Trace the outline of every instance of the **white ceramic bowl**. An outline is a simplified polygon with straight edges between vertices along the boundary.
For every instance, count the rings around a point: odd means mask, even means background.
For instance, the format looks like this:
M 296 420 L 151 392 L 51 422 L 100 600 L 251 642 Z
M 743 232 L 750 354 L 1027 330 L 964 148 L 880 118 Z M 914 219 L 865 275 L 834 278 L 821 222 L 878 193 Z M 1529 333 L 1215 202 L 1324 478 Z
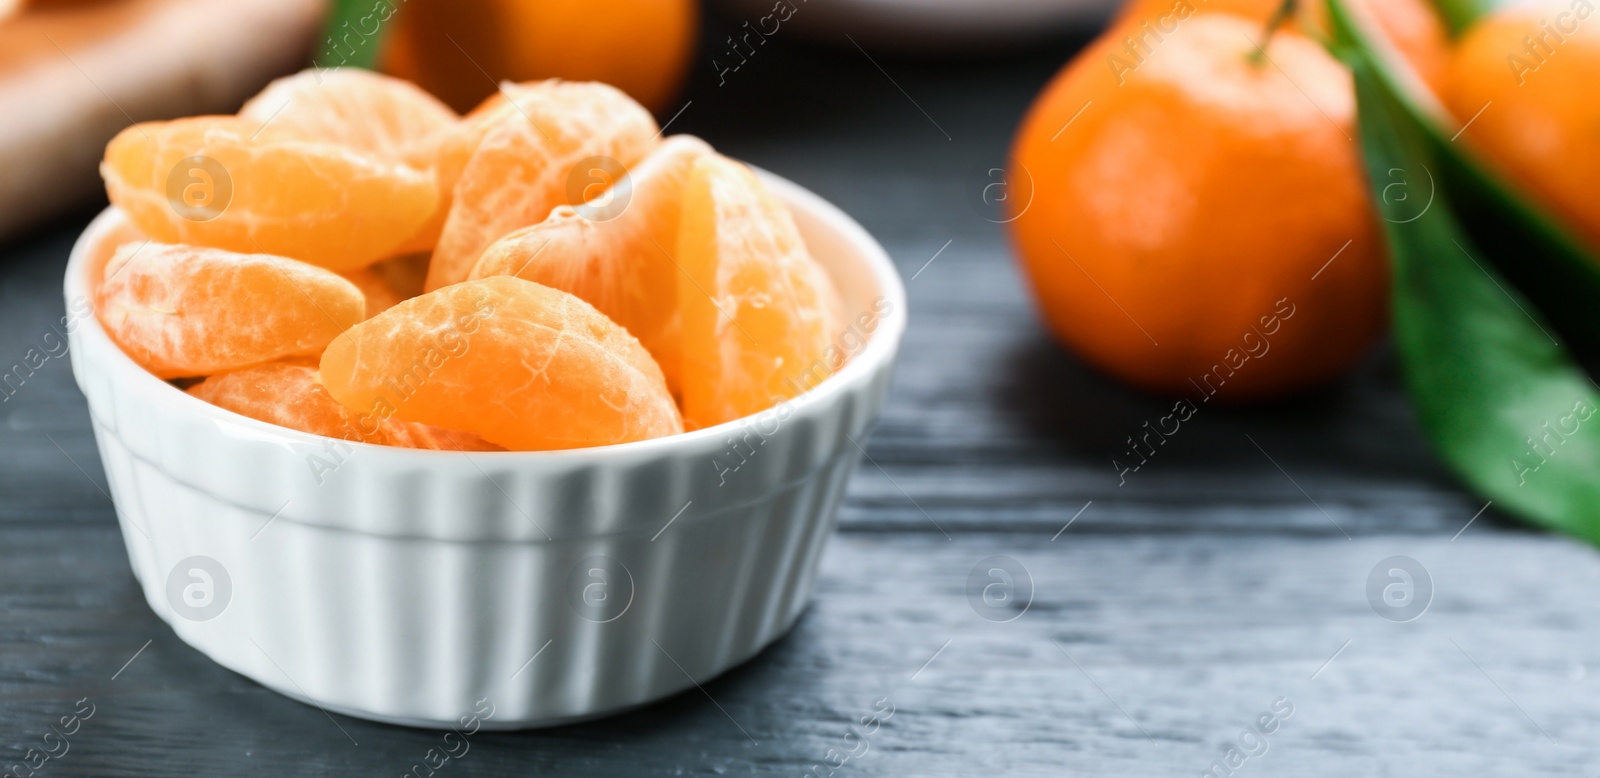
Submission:
M 851 218 L 795 184 L 762 174 L 790 207 L 813 254 L 834 275 L 852 315 L 874 314 L 871 336 L 841 340 L 851 359 L 843 369 L 797 399 L 759 416 L 668 438 L 577 451 L 465 453 L 403 449 L 337 441 L 254 421 L 199 401 L 139 368 L 108 338 L 93 315 L 79 315 L 69 328 L 73 371 L 87 402 L 131 563 L 149 604 L 183 640 L 223 665 L 281 693 L 350 715 L 405 725 L 510 729 L 566 723 L 648 703 L 702 682 L 749 658 L 787 630 L 802 611 L 840 500 L 886 392 L 905 322 L 905 289 L 883 249 Z M 123 215 L 113 207 L 92 222 L 72 251 L 65 282 L 69 315 L 83 310 Z

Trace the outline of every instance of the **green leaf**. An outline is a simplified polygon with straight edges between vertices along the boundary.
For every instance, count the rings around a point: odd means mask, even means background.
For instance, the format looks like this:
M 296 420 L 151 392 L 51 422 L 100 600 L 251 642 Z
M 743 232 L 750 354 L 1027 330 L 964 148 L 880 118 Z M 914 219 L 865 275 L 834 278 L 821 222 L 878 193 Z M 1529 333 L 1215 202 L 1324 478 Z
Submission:
M 333 0 L 323 36 L 315 62 L 320 69 L 344 66 L 371 69 L 374 65 L 387 23 L 397 9 L 396 3 L 389 0 Z
M 1593 315 L 1595 301 L 1600 300 L 1600 256 L 1596 256 L 1569 230 L 1512 185 L 1477 161 L 1457 140 L 1464 130 L 1456 130 L 1431 95 L 1410 95 L 1369 46 L 1362 46 L 1380 77 L 1384 79 L 1408 116 L 1414 119 L 1426 135 L 1437 164 L 1426 173 L 1437 176 L 1437 183 L 1451 193 L 1458 221 L 1501 272 L 1548 316 L 1555 328 L 1582 355 L 1600 354 L 1600 317 Z M 1458 0 L 1479 5 L 1495 6 L 1494 0 Z M 1535 256 L 1528 253 L 1532 246 L 1543 247 Z M 1359 33 L 1359 27 L 1346 18 L 1349 28 Z
M 1515 256 L 1496 259 L 1555 266 L 1574 251 L 1572 242 L 1511 194 L 1481 188 L 1490 179 L 1439 137 L 1429 117 L 1415 107 L 1338 0 L 1329 0 L 1336 53 L 1351 67 L 1355 80 L 1362 141 L 1370 181 L 1384 216 L 1393 269 L 1395 337 L 1412 402 L 1435 447 L 1460 478 L 1502 510 L 1530 522 L 1600 543 L 1600 389 L 1578 366 L 1537 307 L 1503 277 L 1488 253 L 1515 250 Z M 1425 205 L 1399 197 L 1395 185 L 1430 179 L 1435 171 L 1447 171 Z M 1469 231 L 1462 220 L 1469 212 L 1474 223 Z
M 1433 4 L 1448 28 L 1452 37 L 1459 37 L 1468 27 L 1499 4 L 1494 0 L 1433 0 Z M 1380 0 L 1390 2 L 1394 0 Z
M 1451 193 L 1457 220 L 1511 284 L 1521 290 L 1550 319 L 1556 332 L 1583 355 L 1600 353 L 1600 317 L 1593 314 L 1600 297 L 1600 258 L 1589 252 L 1569 230 L 1493 174 L 1450 141 L 1437 124 L 1419 119 L 1430 143 L 1442 187 Z

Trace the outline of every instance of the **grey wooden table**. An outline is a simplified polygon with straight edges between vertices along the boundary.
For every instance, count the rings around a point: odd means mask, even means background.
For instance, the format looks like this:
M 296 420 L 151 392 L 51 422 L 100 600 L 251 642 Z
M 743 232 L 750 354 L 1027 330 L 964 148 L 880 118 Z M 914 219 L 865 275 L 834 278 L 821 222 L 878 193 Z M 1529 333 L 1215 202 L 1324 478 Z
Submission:
M 801 182 L 852 213 L 885 244 L 908 279 L 911 323 L 893 393 L 850 490 L 808 611 L 791 634 L 745 665 L 682 695 L 624 716 L 555 730 L 480 735 L 439 773 L 470 775 L 799 775 L 849 755 L 834 775 L 1199 775 L 1221 763 L 1224 775 L 1596 775 L 1600 710 L 1587 667 L 1600 668 L 1600 559 L 1585 545 L 1516 528 L 1458 488 L 1431 456 L 1399 389 L 1394 362 L 1382 351 L 1341 384 L 1264 408 L 1205 408 L 1122 485 L 1110 463 L 1143 422 L 1165 413 L 1169 402 L 1128 392 L 1091 372 L 1043 337 L 1003 239 L 973 190 L 1003 157 L 1011 131 L 1030 97 L 1084 40 L 1080 35 L 1016 54 L 941 63 L 874 57 L 848 44 L 821 49 L 777 36 L 721 87 L 708 66 L 697 70 L 688 106 L 669 129 L 703 135 L 724 150 Z M 39 775 L 404 775 L 441 743 L 440 734 L 327 716 L 222 669 L 176 639 L 143 602 L 127 565 L 83 404 L 64 358 L 53 358 L 0 406 L 0 764 L 15 765 L 85 699 L 95 712 Z M 69 246 L 90 210 L 0 248 L 0 367 L 19 362 L 63 312 L 58 283 Z M 1368 595 L 1373 568 L 1394 555 L 1413 575 L 1411 609 Z M 1013 571 L 1019 596 L 1007 610 L 976 599 L 968 577 L 998 565 Z M 894 711 L 864 742 L 846 733 L 862 715 Z

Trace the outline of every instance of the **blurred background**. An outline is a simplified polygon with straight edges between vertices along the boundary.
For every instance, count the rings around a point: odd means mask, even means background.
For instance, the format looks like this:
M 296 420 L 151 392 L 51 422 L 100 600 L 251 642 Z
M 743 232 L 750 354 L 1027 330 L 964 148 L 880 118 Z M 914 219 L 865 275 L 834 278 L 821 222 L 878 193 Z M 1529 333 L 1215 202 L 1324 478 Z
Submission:
M 0 237 L 17 237 L 65 209 L 86 204 L 101 187 L 93 170 L 108 139 L 130 122 L 234 111 L 272 79 L 307 67 L 366 66 L 413 80 L 464 112 L 492 93 L 498 81 L 552 78 L 604 81 L 625 89 L 677 132 L 702 132 L 715 143 L 714 121 L 737 116 L 744 122 L 742 137 L 768 137 L 775 132 L 810 133 L 817 124 L 833 124 L 854 94 L 851 81 L 879 72 L 863 51 L 882 57 L 911 56 L 922 65 L 944 62 L 942 75 L 958 78 L 996 57 L 1030 53 L 1049 63 L 1053 40 L 1055 61 L 1108 18 L 1111 0 L 1010 0 L 985 5 L 952 0 L 922 3 L 870 0 L 769 2 L 758 0 L 630 0 L 612 3 L 409 0 L 330 2 L 326 0 L 6 0 L 0 7 L 0 105 L 8 119 L 0 130 Z M 1007 128 L 1001 117 L 982 117 L 982 125 Z M 797 57 L 808 58 L 804 67 L 788 66 Z

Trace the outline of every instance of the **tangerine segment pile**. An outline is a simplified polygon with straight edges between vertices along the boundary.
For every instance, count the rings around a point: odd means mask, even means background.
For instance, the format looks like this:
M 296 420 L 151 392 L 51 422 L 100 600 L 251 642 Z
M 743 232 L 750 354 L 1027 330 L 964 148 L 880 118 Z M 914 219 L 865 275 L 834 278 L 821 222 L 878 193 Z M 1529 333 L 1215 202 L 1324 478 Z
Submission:
M 576 164 L 593 157 L 605 157 L 625 167 L 643 157 L 654 144 L 658 128 L 647 110 L 614 88 L 601 84 L 549 81 L 523 86 L 508 96 L 514 111 L 492 108 L 489 115 L 498 116 L 468 160 L 456 184 L 452 204 L 430 266 L 427 287 L 428 291 L 466 280 L 484 248 L 510 231 L 542 221 L 555 205 L 582 202 L 588 171 L 580 169 L 576 187 L 570 177 Z
M 788 212 L 750 172 L 691 136 L 665 140 L 647 111 L 610 85 L 564 82 L 510 83 L 463 118 L 409 84 L 359 71 L 334 70 L 280 78 L 233 117 L 202 117 L 134 125 L 109 143 L 101 168 L 111 198 L 129 221 L 97 254 L 96 310 L 108 333 L 132 359 L 163 379 L 201 378 L 189 394 L 234 412 L 306 432 L 392 446 L 461 451 L 552 450 L 624 443 L 681 433 L 687 407 L 700 427 L 754 413 L 816 385 L 844 361 L 828 340 L 843 320 L 837 290 L 808 253 Z
M 333 272 L 290 259 L 262 254 L 238 254 L 221 249 L 141 242 L 123 245 L 107 264 L 96 307 L 105 330 L 131 358 L 161 378 L 203 376 L 288 357 L 316 355 L 340 333 L 363 319 L 365 302 L 358 288 Z
M 1461 137 L 1487 156 L 1500 169 L 1547 204 L 1595 251 L 1600 251 L 1600 197 L 1596 197 L 1595 181 L 1600 181 L 1600 101 L 1594 94 L 1600 78 L 1600 19 L 1586 18 L 1570 0 L 1510 4 L 1471 27 L 1456 47 L 1443 100 L 1465 127 Z
M 842 365 L 825 354 L 840 328 L 842 304 L 828 274 L 812 259 L 786 207 L 745 166 L 714 154 L 696 160 L 684 194 L 676 261 L 681 267 L 677 295 L 682 318 L 680 347 L 683 412 L 688 426 L 705 427 L 753 414 L 810 389 Z
M 400 422 L 374 417 L 365 417 L 335 401 L 317 381 L 316 363 L 310 359 L 271 362 L 211 376 L 186 390 L 190 395 L 240 415 L 300 431 L 358 442 L 415 448 L 434 447 L 430 438 Z
M 330 344 L 321 359 L 321 381 L 336 400 L 359 411 L 470 432 L 512 450 L 564 449 L 621 443 L 675 434 L 684 428 L 656 363 L 636 339 L 580 298 L 518 278 L 498 276 L 457 284 L 414 298 L 354 327 Z
M 258 123 L 261 137 L 309 138 L 332 143 L 390 160 L 403 160 L 415 145 L 454 125 L 458 117 L 449 107 L 408 81 L 379 75 L 359 68 L 335 68 L 324 70 L 309 69 L 274 81 L 239 110 L 238 117 Z
M 398 162 L 311 139 L 291 138 L 286 131 L 257 135 L 260 123 L 235 117 L 195 117 L 165 122 L 146 122 L 124 129 L 109 143 L 100 169 L 110 198 L 143 232 L 162 242 L 204 245 L 239 252 L 261 252 L 290 257 L 335 270 L 356 270 L 389 255 L 430 216 L 437 199 L 431 175 Z
M 541 223 L 512 232 L 488 247 L 472 270 L 472 279 L 508 274 L 578 295 L 636 336 L 661 366 L 669 387 L 676 392 L 680 385 L 676 344 L 678 339 L 677 270 L 670 254 L 677 242 L 683 190 L 696 159 L 714 153 L 706 143 L 691 136 L 675 136 L 666 140 L 613 188 L 578 208 L 559 206 Z

